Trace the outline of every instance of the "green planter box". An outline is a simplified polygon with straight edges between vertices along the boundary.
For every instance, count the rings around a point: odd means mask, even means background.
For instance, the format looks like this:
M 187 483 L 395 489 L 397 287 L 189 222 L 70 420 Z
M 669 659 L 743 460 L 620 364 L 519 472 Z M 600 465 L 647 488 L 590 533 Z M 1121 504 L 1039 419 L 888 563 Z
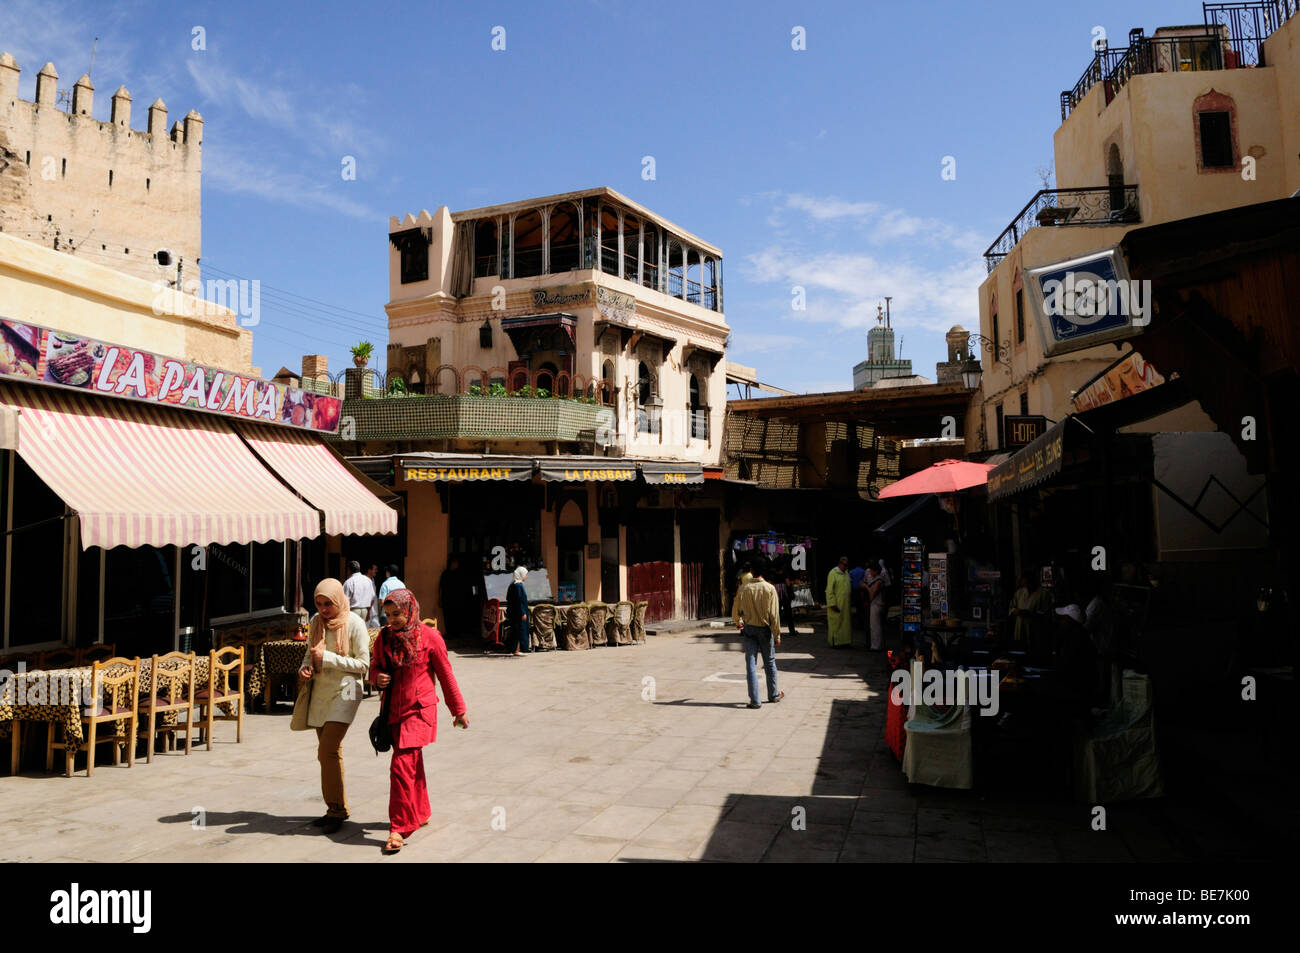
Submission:
M 585 432 L 613 426 L 612 410 L 607 407 L 559 398 L 493 397 L 470 395 L 432 395 L 427 397 L 351 399 L 343 401 L 341 417 L 343 421 L 338 439 L 343 439 L 348 418 L 352 419 L 353 439 L 361 441 L 380 440 L 386 441 L 467 438 L 578 441 Z

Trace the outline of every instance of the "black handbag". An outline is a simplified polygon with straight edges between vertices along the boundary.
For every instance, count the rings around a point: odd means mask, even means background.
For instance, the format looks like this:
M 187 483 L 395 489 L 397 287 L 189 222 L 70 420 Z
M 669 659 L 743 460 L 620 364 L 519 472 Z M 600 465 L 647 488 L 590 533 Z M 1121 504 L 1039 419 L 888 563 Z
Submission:
M 385 688 L 381 704 L 380 714 L 372 721 L 369 730 L 369 739 L 377 755 L 388 752 L 393 746 L 392 732 L 388 720 L 388 707 L 390 688 Z

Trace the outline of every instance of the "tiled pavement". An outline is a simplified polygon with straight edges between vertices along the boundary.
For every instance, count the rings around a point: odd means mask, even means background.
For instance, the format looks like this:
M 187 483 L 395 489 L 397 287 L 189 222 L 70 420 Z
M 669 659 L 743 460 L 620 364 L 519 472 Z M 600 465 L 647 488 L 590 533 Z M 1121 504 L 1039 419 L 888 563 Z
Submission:
M 453 664 L 470 708 L 470 731 L 455 730 L 443 706 L 438 744 L 424 750 L 435 814 L 395 859 L 379 853 L 386 833 L 387 761 L 369 749 L 365 729 L 379 707 L 376 697 L 366 700 L 343 748 L 352 821 L 331 838 L 307 823 L 321 811 L 313 734 L 289 732 L 287 703 L 274 715 L 249 715 L 242 744 L 233 744 L 234 725 L 218 726 L 213 750 L 157 757 L 130 770 L 101 765 L 94 778 L 50 776 L 35 770 L 0 779 L 0 860 L 153 861 L 686 861 L 1119 861 L 1177 859 L 1186 855 L 1186 838 L 1172 829 L 1164 807 L 1148 805 L 1113 811 L 1109 833 L 1093 832 L 1085 806 L 1022 798 L 1007 801 L 970 792 L 910 789 L 883 741 L 887 676 L 883 658 L 860 650 L 832 651 L 818 628 L 785 640 L 778 658 L 784 702 L 747 710 L 740 645 L 731 630 L 701 629 L 651 637 L 647 645 L 542 654 L 520 659 L 453 650 Z

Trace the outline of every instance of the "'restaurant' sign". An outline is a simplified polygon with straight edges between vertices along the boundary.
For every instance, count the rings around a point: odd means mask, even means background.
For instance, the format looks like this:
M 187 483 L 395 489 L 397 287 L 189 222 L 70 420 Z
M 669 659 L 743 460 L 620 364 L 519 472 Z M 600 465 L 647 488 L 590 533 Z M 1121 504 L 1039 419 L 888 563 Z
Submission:
M 2 319 L 0 323 L 0 377 L 71 389 L 102 395 L 208 412 L 241 419 L 271 422 L 306 430 L 335 433 L 339 428 L 341 399 L 328 395 L 319 394 L 240 374 L 14 320 Z
M 1009 415 L 1004 417 L 1004 423 L 1003 446 L 1009 448 L 1026 446 L 1042 435 L 1047 430 L 1047 418 L 1041 415 Z
M 1033 442 L 1015 453 L 1012 457 L 988 472 L 987 489 L 990 500 L 1009 495 L 1036 484 L 1059 472 L 1062 467 L 1063 436 L 1065 421 L 1062 421 Z
M 404 478 L 408 481 L 443 482 L 454 483 L 520 481 L 532 479 L 533 467 L 531 461 L 506 464 L 488 461 L 475 462 L 464 461 L 437 465 L 417 464 L 412 462 L 404 463 L 403 468 Z

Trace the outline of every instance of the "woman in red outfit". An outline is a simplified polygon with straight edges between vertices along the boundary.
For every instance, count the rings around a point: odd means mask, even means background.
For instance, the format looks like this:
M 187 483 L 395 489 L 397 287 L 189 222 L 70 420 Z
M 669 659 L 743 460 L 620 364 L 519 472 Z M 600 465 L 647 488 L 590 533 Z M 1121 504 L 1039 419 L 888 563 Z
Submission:
M 457 726 L 468 729 L 467 710 L 450 665 L 446 647 L 439 632 L 421 623 L 418 603 L 409 589 L 398 589 L 389 593 L 382 604 L 387 621 L 375 643 L 370 669 L 376 686 L 387 691 L 388 717 L 394 741 L 390 772 L 390 834 L 384 850 L 393 854 L 402 848 L 405 838 L 427 822 L 431 813 L 421 748 L 435 741 L 437 701 L 434 678 L 441 684 Z

